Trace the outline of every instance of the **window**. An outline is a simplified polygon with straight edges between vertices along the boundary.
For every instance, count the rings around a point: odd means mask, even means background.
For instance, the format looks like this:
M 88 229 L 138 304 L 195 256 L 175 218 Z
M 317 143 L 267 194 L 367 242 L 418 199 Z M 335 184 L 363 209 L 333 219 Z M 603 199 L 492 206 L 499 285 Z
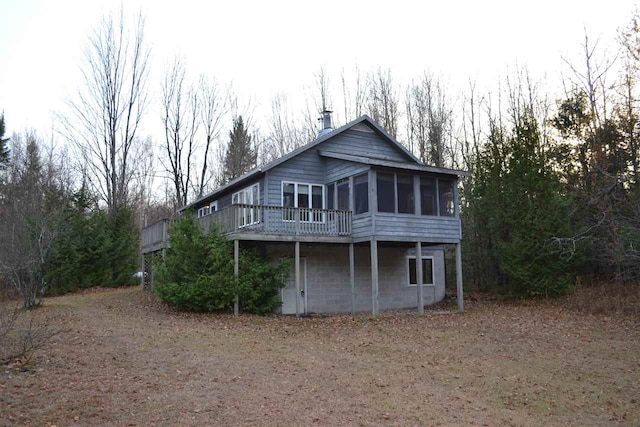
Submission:
M 197 212 L 197 217 L 200 218 L 209 214 L 210 212 L 210 207 L 208 206 L 204 206 L 206 207 L 199 208 Z
M 334 183 L 327 185 L 327 209 L 335 209 L 335 185 Z
M 377 184 L 378 206 L 378 212 L 386 212 L 395 213 L 395 195 L 394 174 L 377 172 Z
M 217 211 L 217 201 L 215 201 L 210 203 L 209 208 L 210 213 Z
M 421 215 L 437 215 L 436 194 L 437 194 L 436 183 L 436 179 L 432 177 L 420 177 L 420 186 L 421 208 Z
M 340 210 L 346 211 L 350 210 L 350 206 L 349 201 L 350 198 L 349 193 L 349 182 L 347 178 L 336 183 L 337 189 L 337 209 Z
M 433 272 L 433 258 L 423 256 L 422 261 L 423 285 L 434 285 Z M 417 286 L 417 276 L 416 261 L 416 257 L 408 257 L 408 268 L 409 286 Z
M 398 213 L 415 214 L 414 186 L 413 188 L 413 176 L 409 175 L 397 175 L 396 179 L 397 181 L 397 194 L 398 200 L 397 205 L 398 209 Z
M 377 184 L 378 212 L 396 213 L 394 212 L 413 214 L 415 213 L 415 204 L 413 186 L 413 175 L 398 175 L 391 173 L 377 172 Z
M 455 209 L 454 208 L 454 182 L 451 180 L 438 179 L 439 195 L 440 216 L 454 216 Z
M 258 207 L 250 207 L 244 205 L 253 205 L 258 206 L 260 198 L 259 183 L 256 183 L 237 192 L 232 195 L 232 203 L 242 205 L 238 210 L 238 223 L 239 227 L 242 227 L 258 223 L 260 222 L 260 211 Z
M 288 208 L 323 209 L 324 205 L 324 185 L 282 182 L 282 206 Z M 311 221 L 318 222 L 322 221 L 322 212 L 305 210 L 300 212 L 300 221 Z M 283 219 L 290 221 L 295 220 L 295 214 L 294 209 L 284 210 Z
M 368 212 L 369 203 L 368 198 L 368 173 L 363 173 L 365 174 L 358 175 L 353 178 L 354 184 L 354 214 L 360 214 Z

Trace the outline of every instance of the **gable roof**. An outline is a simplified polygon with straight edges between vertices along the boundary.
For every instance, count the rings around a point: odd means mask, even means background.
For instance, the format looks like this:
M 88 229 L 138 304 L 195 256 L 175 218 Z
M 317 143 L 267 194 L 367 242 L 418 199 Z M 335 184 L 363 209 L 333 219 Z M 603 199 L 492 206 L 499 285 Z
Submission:
M 381 136 L 408 159 L 408 164 L 423 165 L 417 157 L 412 154 L 409 150 L 388 133 L 377 123 L 372 118 L 365 114 L 354 120 L 317 138 L 285 155 L 266 164 L 253 169 L 247 172 L 239 177 L 232 180 L 228 183 L 197 199 L 177 211 L 181 212 L 194 206 L 207 199 L 213 198 L 234 188 L 239 187 L 246 182 L 259 177 L 269 170 L 279 165 L 300 154 L 309 150 L 330 139 L 335 137 L 352 128 L 360 124 L 367 124 L 373 131 Z M 434 168 L 439 170 L 436 172 L 463 175 L 457 171 L 448 170 L 446 173 L 443 168 Z

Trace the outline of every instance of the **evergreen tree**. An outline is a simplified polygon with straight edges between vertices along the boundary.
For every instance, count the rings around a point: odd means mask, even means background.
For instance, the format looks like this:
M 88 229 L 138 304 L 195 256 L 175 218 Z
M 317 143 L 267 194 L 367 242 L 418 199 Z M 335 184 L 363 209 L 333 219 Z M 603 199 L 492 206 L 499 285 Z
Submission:
M 471 254 L 473 273 L 483 278 L 485 288 L 493 288 L 513 296 L 534 295 L 553 296 L 563 294 L 572 288 L 575 265 L 579 260 L 579 256 L 563 254 L 556 243 L 558 239 L 574 235 L 569 216 L 571 199 L 563 193 L 559 178 L 553 173 L 543 149 L 537 123 L 530 112 L 521 117 L 518 125 L 508 134 L 493 124 L 487 143 L 476 158 L 473 168 L 474 183 L 467 218 L 472 218 L 473 234 L 468 251 L 475 251 L 476 255 Z
M 245 127 L 242 116 L 238 116 L 233 122 L 233 128 L 229 135 L 229 141 L 226 150 L 223 174 L 223 182 L 226 183 L 242 175 L 242 174 L 255 167 L 257 162 L 257 152 L 252 145 L 252 138 Z
M 5 168 L 9 161 L 9 150 L 8 146 L 9 138 L 4 138 L 5 130 L 5 125 L 4 112 L 0 116 L 0 170 Z

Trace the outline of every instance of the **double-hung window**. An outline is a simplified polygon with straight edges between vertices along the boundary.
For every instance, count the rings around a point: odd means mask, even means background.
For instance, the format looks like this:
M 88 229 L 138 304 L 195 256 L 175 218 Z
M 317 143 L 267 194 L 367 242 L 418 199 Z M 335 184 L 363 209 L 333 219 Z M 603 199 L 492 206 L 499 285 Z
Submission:
M 254 224 L 259 223 L 260 219 L 259 202 L 260 198 L 259 183 L 256 183 L 237 192 L 232 195 L 232 203 L 235 204 L 241 205 L 238 210 L 238 220 L 239 227 L 243 227 Z
M 317 210 L 323 209 L 325 204 L 324 186 L 319 184 L 313 184 L 290 182 L 283 181 L 282 186 L 282 206 L 285 208 L 283 214 L 283 219 L 287 221 L 292 221 L 296 219 L 295 213 L 298 212 L 300 221 L 309 222 L 323 222 L 323 213 Z

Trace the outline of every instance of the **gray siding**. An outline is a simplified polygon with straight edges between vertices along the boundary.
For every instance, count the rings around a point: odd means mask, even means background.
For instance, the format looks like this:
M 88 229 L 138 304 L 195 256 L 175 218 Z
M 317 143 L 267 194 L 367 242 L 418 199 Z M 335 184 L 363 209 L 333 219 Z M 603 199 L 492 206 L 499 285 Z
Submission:
M 355 241 L 368 239 L 372 233 L 372 227 L 371 229 L 372 220 L 370 214 L 365 216 L 360 216 L 353 218 L 352 225 L 352 236 Z
M 218 203 L 218 210 L 223 208 L 232 204 L 232 197 L 233 193 L 235 193 L 256 183 L 256 180 L 250 183 L 222 195 L 217 199 Z M 260 203 L 264 205 L 265 196 L 264 179 L 259 179 L 260 189 Z
M 345 178 L 362 173 L 368 170 L 370 166 L 366 165 L 337 159 L 328 158 L 325 160 L 326 174 L 325 183 L 327 184 Z
M 375 229 L 376 237 L 382 240 L 403 240 L 414 241 L 418 239 L 424 242 L 447 243 L 457 243 L 460 239 L 460 223 L 458 219 L 454 217 L 443 217 L 377 213 L 375 219 Z
M 351 296 L 349 278 L 348 245 L 332 245 L 329 251 L 326 246 L 302 244 L 301 249 L 301 257 L 306 258 L 307 268 L 307 312 L 312 313 L 345 313 L 351 310 Z M 407 257 L 415 254 L 412 249 L 397 247 L 386 247 L 379 245 L 379 306 L 381 310 L 417 307 L 417 287 L 408 285 L 408 274 Z M 355 247 L 355 265 L 356 311 L 367 312 L 371 310 L 371 290 L 370 249 L 368 245 Z M 445 290 L 444 251 L 440 248 L 434 249 L 423 247 L 423 256 L 433 256 L 434 286 L 423 286 L 425 304 L 432 304 L 443 299 Z M 287 246 L 270 246 L 268 251 L 272 256 L 289 258 L 293 256 L 293 245 Z
M 290 181 L 304 183 L 310 183 L 325 184 L 325 167 L 324 163 L 315 150 L 311 150 L 302 153 L 275 167 L 266 173 L 268 188 L 266 193 L 267 197 L 266 204 L 280 206 L 282 205 L 281 185 L 282 181 Z
M 408 161 L 407 156 L 401 152 L 399 148 L 395 147 L 384 138 L 380 136 L 376 133 L 359 131 L 360 130 L 350 129 L 320 144 L 318 148 L 324 150 L 347 154 L 362 156 L 368 156 L 376 158 L 397 161 Z

